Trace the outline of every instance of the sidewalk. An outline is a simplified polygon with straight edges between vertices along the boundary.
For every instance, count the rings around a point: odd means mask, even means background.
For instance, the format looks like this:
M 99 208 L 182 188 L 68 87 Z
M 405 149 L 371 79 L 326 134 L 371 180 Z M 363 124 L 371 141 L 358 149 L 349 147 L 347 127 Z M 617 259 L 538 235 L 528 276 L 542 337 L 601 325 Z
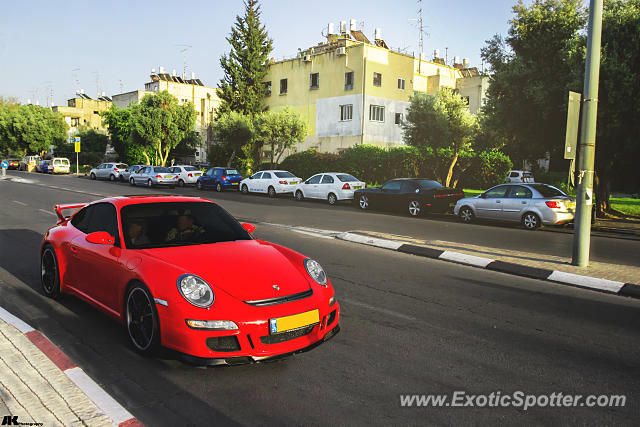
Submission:
M 2 424 L 13 424 L 55 426 L 91 426 L 142 425 L 125 410 L 92 380 L 63 353 L 43 335 L 9 313 L 0 307 L 0 416 Z

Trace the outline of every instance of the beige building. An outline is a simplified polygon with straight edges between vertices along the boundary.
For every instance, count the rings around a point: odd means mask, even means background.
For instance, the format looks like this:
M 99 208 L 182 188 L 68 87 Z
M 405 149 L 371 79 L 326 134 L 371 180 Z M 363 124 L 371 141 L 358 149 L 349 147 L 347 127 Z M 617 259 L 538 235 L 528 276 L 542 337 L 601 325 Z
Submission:
M 357 28 L 353 19 L 349 31 L 345 22 L 341 22 L 339 34 L 334 34 L 333 25 L 329 24 L 327 40 L 304 51 L 300 51 L 296 57 L 280 61 L 271 61 L 265 82 L 269 94 L 265 101 L 270 109 L 277 110 L 287 107 L 293 108 L 308 125 L 308 137 L 295 148 L 299 151 L 314 148 L 322 152 L 336 152 L 360 143 L 389 147 L 403 144 L 401 123 L 406 114 L 410 97 L 414 91 L 435 94 L 441 88 L 451 88 L 467 99 L 470 111 L 476 114 L 483 104 L 489 77 L 480 74 L 477 69 L 469 66 L 468 60 L 456 57 L 452 66 L 447 65 L 436 50 L 432 58 L 416 57 L 390 50 L 381 36 L 380 30 L 376 29 L 372 42 Z
M 132 104 L 139 103 L 142 98 L 147 94 L 152 94 L 153 92 L 142 91 L 140 90 L 133 91 L 115 95 L 112 98 L 113 104 L 118 108 L 122 109 L 127 108 Z
M 107 110 L 111 107 L 112 103 L 110 98 L 104 95 L 95 100 L 91 98 L 83 93 L 78 93 L 76 97 L 68 100 L 68 106 L 56 106 L 52 107 L 52 111 L 60 113 L 64 118 L 70 128 L 69 133 L 70 136 L 76 133 L 79 127 L 84 126 L 97 130 L 106 132 L 107 130 L 102 124 L 102 118 L 99 113 Z

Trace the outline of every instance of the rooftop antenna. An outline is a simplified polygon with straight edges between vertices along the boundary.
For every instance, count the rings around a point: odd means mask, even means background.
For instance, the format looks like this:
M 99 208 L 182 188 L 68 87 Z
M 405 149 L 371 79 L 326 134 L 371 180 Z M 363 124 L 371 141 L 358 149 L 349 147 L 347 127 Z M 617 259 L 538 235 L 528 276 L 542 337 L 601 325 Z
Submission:
M 101 91 L 100 90 L 100 76 L 99 71 L 94 71 L 93 74 L 96 74 L 96 98 L 99 98 L 100 96 Z
M 174 46 L 181 47 L 183 48 L 179 51 L 183 54 L 183 62 L 184 66 L 183 73 L 183 79 L 186 79 L 187 72 L 187 68 L 186 53 L 192 47 L 191 45 L 181 44 L 177 44 Z
M 74 68 L 72 71 L 72 76 L 75 83 L 76 92 L 79 88 L 79 84 L 78 71 L 80 71 L 80 68 Z
M 425 30 L 423 24 L 423 7 L 422 0 L 418 0 L 418 18 L 409 19 L 409 21 L 415 21 L 417 26 L 419 30 L 419 43 L 418 48 L 421 59 L 423 56 L 423 37 L 425 34 L 428 38 L 429 34 Z
M 120 78 L 119 82 L 120 88 L 120 93 L 123 93 L 123 82 Z

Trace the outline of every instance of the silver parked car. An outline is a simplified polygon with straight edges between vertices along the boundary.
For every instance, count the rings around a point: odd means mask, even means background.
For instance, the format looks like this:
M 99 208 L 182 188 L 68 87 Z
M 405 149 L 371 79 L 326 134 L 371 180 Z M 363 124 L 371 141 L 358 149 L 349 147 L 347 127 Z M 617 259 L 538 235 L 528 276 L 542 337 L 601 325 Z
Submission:
M 169 168 L 171 172 L 177 174 L 178 184 L 180 187 L 184 187 L 186 185 L 195 185 L 197 181 L 198 177 L 202 176 L 203 172 L 195 166 L 187 165 L 177 165 Z
M 104 163 L 91 170 L 89 175 L 92 180 L 99 179 L 108 179 L 112 181 L 120 180 L 120 174 L 129 167 L 127 164 L 121 163 Z
M 130 166 L 125 170 L 120 173 L 120 180 L 124 182 L 128 182 L 132 174 L 135 173 L 139 170 L 148 165 L 133 165 L 131 166 Z
M 168 167 L 156 166 L 145 166 L 136 173 L 131 174 L 129 181 L 130 185 L 145 185 L 149 187 L 156 185 L 165 185 L 173 187 L 177 184 L 177 175 L 171 172 Z
M 557 225 L 573 221 L 575 209 L 575 200 L 557 188 L 547 184 L 537 183 L 522 183 L 520 184 L 502 184 L 491 188 L 476 196 L 460 199 L 454 207 L 454 213 L 464 222 L 472 222 L 475 218 L 517 222 L 521 222 L 526 229 L 534 230 L 543 225 Z

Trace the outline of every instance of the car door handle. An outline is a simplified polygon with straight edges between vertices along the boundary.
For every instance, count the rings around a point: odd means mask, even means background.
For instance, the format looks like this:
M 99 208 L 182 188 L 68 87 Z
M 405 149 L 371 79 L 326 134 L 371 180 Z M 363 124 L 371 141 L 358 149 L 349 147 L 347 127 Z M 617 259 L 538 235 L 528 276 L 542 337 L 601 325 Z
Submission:
M 75 254 L 77 254 L 78 250 L 78 248 L 76 246 L 70 245 L 70 249 L 72 253 L 73 252 Z
M 499 200 L 497 200 L 496 203 L 501 203 L 501 201 Z
M 527 204 L 527 202 L 525 201 L 520 202 L 523 204 Z

